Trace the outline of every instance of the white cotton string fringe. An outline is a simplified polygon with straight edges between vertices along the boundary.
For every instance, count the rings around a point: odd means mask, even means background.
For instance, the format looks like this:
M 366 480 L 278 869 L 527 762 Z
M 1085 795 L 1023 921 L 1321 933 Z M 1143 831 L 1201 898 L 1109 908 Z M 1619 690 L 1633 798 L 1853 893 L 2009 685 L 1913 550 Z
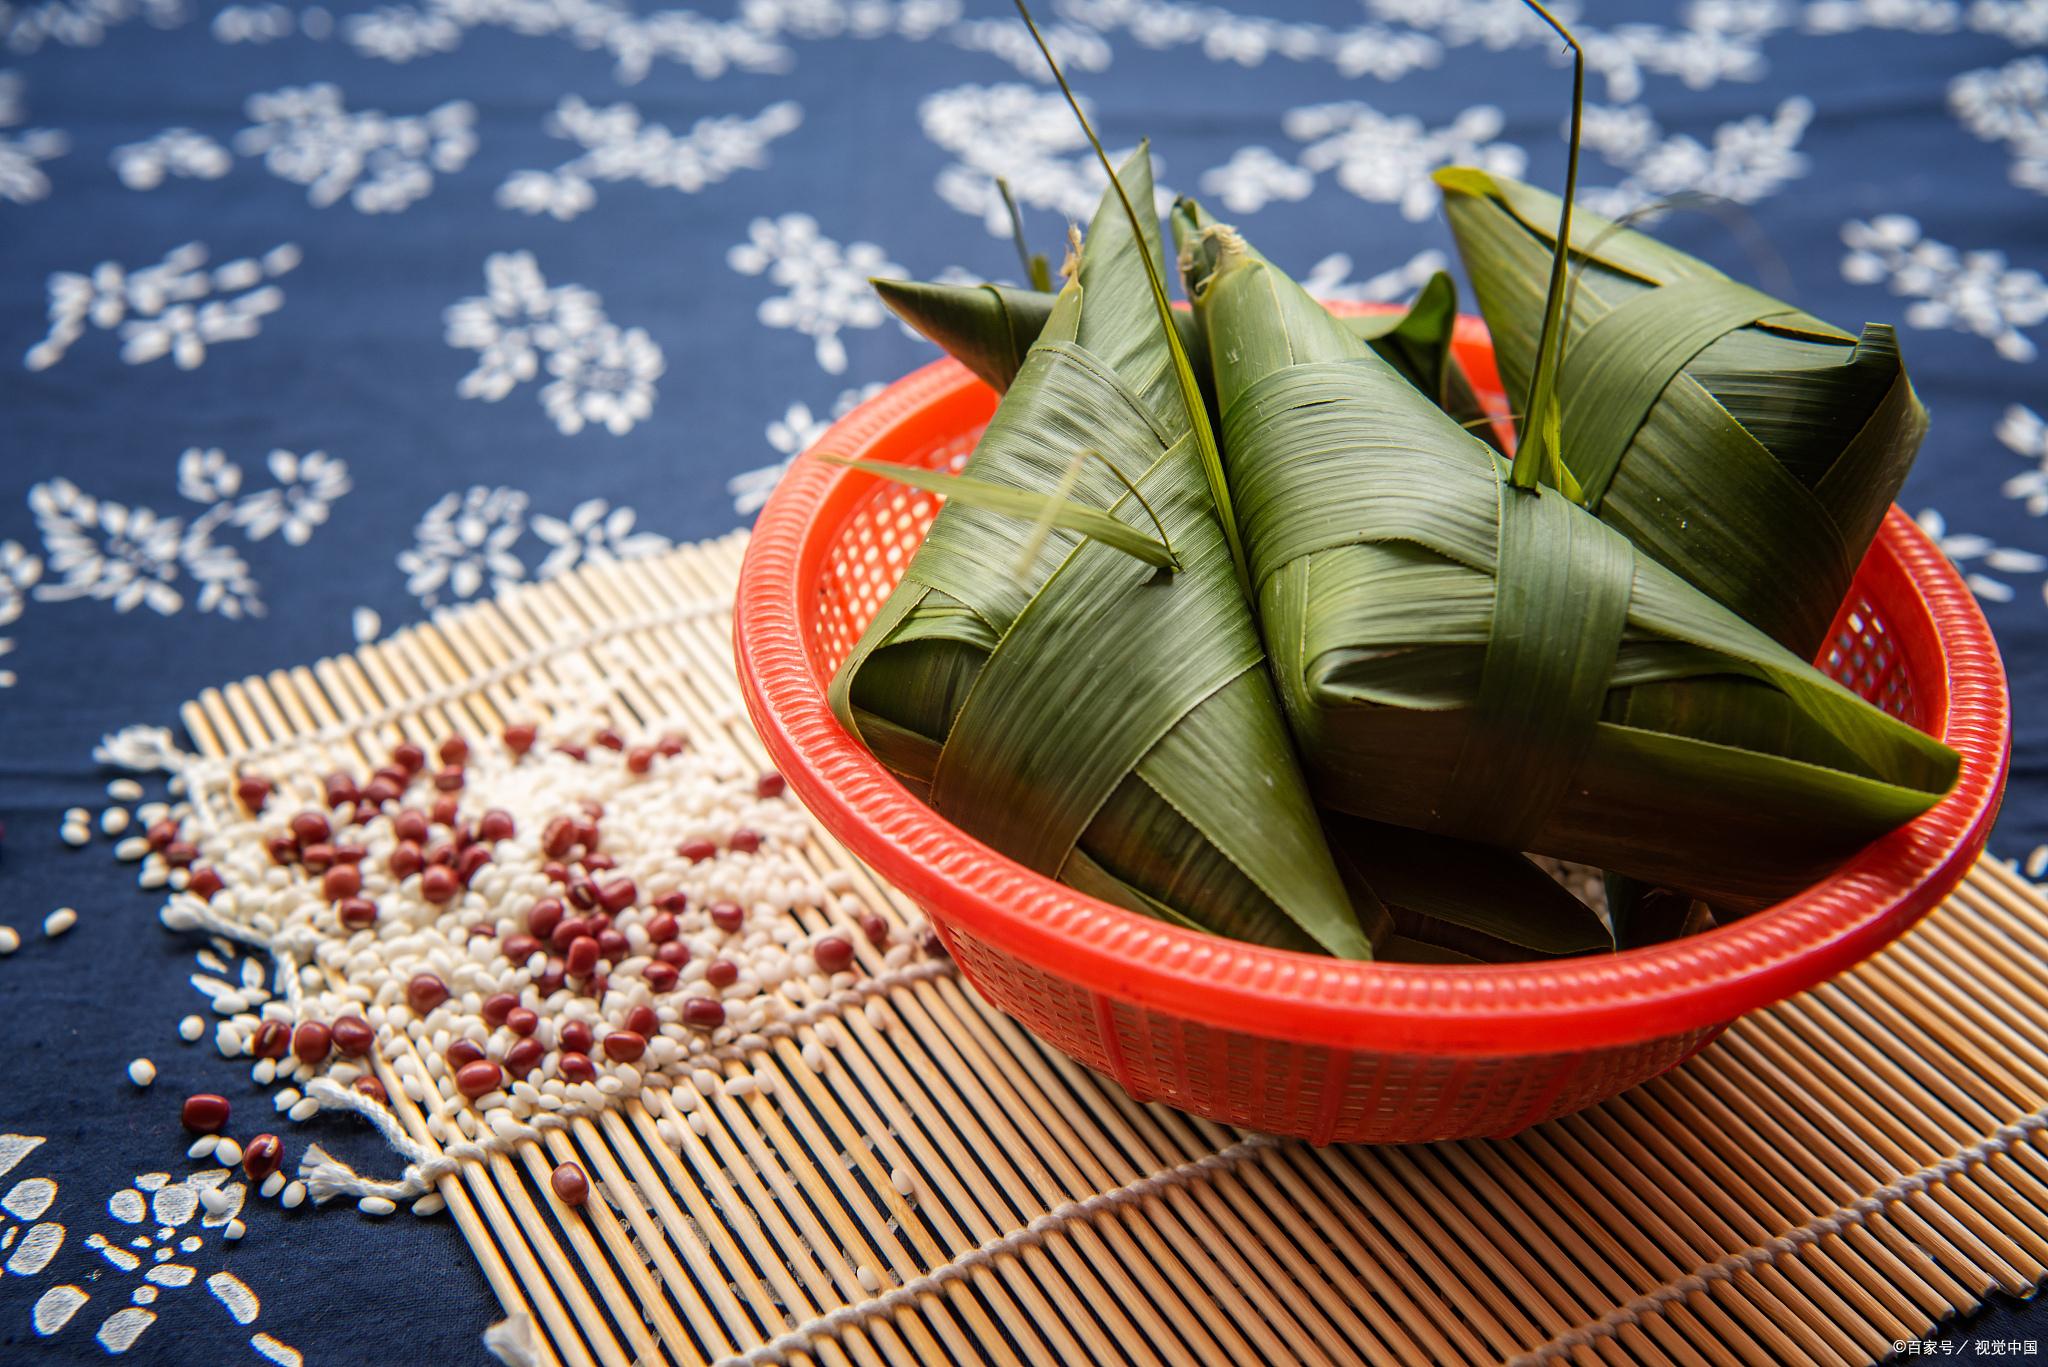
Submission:
M 2004 1126 L 1968 1148 L 1933 1165 L 1889 1182 L 1873 1193 L 1790 1232 L 1728 1256 L 1613 1309 L 1599 1319 L 1574 1328 L 1511 1360 L 1510 1367 L 1539 1367 L 1616 1334 L 1622 1328 L 1637 1325 L 1645 1316 L 1749 1270 L 1773 1266 L 1802 1248 L 1861 1225 L 1894 1202 L 1923 1192 L 2013 1148 L 2048 1127 L 2048 1109 Z
M 362 1115 L 408 1163 L 400 1178 L 387 1180 L 362 1176 L 315 1144 L 308 1147 L 298 1169 L 316 1203 L 340 1196 L 376 1196 L 399 1202 L 424 1194 L 443 1178 L 460 1172 L 462 1164 L 513 1152 L 517 1146 L 567 1128 L 573 1119 L 601 1113 L 609 1104 L 570 1103 L 522 1121 L 501 1110 L 486 1112 L 490 1135 L 450 1144 L 437 1153 L 409 1134 L 391 1109 L 325 1076 L 309 1082 L 304 1092 L 326 1108 Z M 795 1037 L 798 1030 L 859 1005 L 894 988 L 952 974 L 955 970 L 951 960 L 936 958 L 853 985 L 700 1057 L 729 1061 L 766 1046 L 770 1040 Z
M 541 1367 L 542 1362 L 532 1318 L 524 1312 L 517 1312 L 487 1327 L 482 1336 L 483 1345 L 496 1359 L 510 1367 Z
M 1002 1257 L 1036 1244 L 1069 1225 L 1227 1170 L 1260 1151 L 1282 1142 L 1269 1135 L 1253 1135 L 1211 1154 L 1161 1170 L 1120 1187 L 1050 1209 L 1013 1232 L 993 1238 L 925 1274 L 873 1298 L 839 1307 L 744 1353 L 719 1360 L 714 1367 L 770 1367 L 811 1348 L 815 1340 L 893 1312 Z

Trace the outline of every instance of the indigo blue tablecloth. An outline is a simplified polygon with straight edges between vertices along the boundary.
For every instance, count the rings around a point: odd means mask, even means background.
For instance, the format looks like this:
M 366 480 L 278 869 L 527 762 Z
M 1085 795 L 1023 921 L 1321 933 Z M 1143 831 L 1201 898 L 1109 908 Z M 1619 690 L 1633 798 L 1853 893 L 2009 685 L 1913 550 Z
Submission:
M 451 1222 L 247 1204 L 248 1238 L 230 1246 L 193 1206 L 176 1102 L 196 1089 L 265 1107 L 243 1066 L 176 1039 L 175 1021 L 206 1006 L 190 984 L 194 946 L 166 933 L 105 838 L 74 853 L 58 837 L 65 809 L 105 807 L 102 736 L 175 721 L 175 705 L 213 682 L 342 651 L 429 611 L 604 557 L 641 554 L 748 522 L 786 459 L 865 394 L 932 355 L 886 317 L 863 283 L 873 273 L 978 279 L 1018 273 L 992 175 L 1012 178 L 1037 247 L 1058 257 L 1067 218 L 1087 214 L 1101 181 L 1015 21 L 996 0 L 707 0 L 702 11 L 612 0 L 421 0 L 219 4 L 212 0 L 0 0 L 0 919 L 23 937 L 0 983 L 0 1360 L 223 1363 L 479 1362 L 495 1304 Z M 2048 673 L 2048 282 L 2048 4 L 2038 0 L 1703 0 L 1681 7 L 1589 0 L 1571 11 L 1592 59 L 1585 184 L 1608 211 L 1699 190 L 1731 211 L 1668 218 L 1668 237 L 1842 325 L 1894 319 L 1935 424 L 1904 500 L 1968 576 L 2001 640 L 2019 704 L 2014 779 L 1993 849 L 2022 859 L 2048 836 L 2048 711 L 2030 706 Z M 1429 171 L 1465 160 L 1557 185 L 1568 80 L 1556 48 L 1514 0 L 1368 0 L 1342 5 L 1044 0 L 1049 31 L 1114 145 L 1153 138 L 1163 182 L 1255 227 L 1262 247 L 1327 296 L 1398 300 L 1452 254 Z M 291 1129 L 378 1171 L 393 1166 L 356 1124 Z M 2048 1339 L 2043 1317 L 2020 1312 L 1980 1333 Z M 77 929 L 47 939 L 44 916 L 75 906 Z M 160 1073 L 144 1091 L 124 1071 L 141 1055 Z

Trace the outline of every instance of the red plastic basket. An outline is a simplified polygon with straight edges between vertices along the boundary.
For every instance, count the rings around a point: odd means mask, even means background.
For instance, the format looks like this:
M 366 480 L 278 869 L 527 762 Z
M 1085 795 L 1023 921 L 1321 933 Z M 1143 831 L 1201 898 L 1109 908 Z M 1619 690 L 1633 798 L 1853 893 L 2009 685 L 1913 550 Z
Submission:
M 931 496 L 807 457 L 798 460 L 760 515 L 741 573 L 736 610 L 736 654 L 746 703 L 774 759 L 803 801 L 846 846 L 923 907 L 975 988 L 1043 1038 L 1131 1091 L 1232 1125 L 1326 1141 L 1410 1142 L 1510 1133 L 1611 1096 L 1680 1062 L 1741 1014 L 1823 981 L 1880 948 L 1947 895 L 1981 850 L 2004 787 L 2009 753 L 2008 692 L 1994 643 L 1972 597 L 1939 550 L 1895 507 L 1865 561 L 1818 664 L 1836 678 L 1960 751 L 1957 787 L 1923 817 L 1868 847 L 1833 876 L 1798 896 L 1714 931 L 1657 947 L 1564 962 L 1456 967 L 1348 962 L 1249 945 L 1164 924 L 1084 896 L 1023 868 L 957 829 L 909 794 L 837 722 L 825 701 L 828 680 L 902 572 L 938 508 Z M 816 451 L 941 467 L 968 454 L 996 404 L 992 390 L 945 360 L 906 377 L 832 427 Z M 1483 325 L 1463 319 L 1456 346 L 1476 385 L 1498 389 Z

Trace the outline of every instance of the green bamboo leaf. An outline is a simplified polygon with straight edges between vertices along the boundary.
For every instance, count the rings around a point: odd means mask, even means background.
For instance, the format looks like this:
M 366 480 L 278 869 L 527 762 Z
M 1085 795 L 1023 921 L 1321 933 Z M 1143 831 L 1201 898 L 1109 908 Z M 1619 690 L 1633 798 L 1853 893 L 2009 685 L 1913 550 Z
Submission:
M 1195 301 L 1215 362 L 1227 468 L 1237 498 L 1273 672 L 1320 801 L 1369 819 L 1527 849 L 1620 872 L 1731 908 L 1753 907 L 1809 884 L 1868 841 L 1924 810 L 1954 781 L 1955 754 L 1849 693 L 1645 555 L 1555 490 L 1515 488 L 1497 455 L 1462 430 L 1226 227 L 1213 229 L 1214 265 Z
M 1556 387 L 1566 339 L 1562 318 L 1568 282 L 1568 248 L 1582 137 L 1585 65 L 1584 52 L 1573 35 L 1537 0 L 1522 1 L 1565 41 L 1574 61 L 1565 192 L 1561 203 L 1544 309 L 1538 335 L 1536 367 L 1530 390 L 1522 441 L 1514 457 L 1510 481 L 1518 488 L 1534 488 L 1540 480 L 1565 491 L 1569 497 L 1579 497 L 1562 462 L 1562 416 L 1557 401 Z
M 904 322 L 956 358 L 999 393 L 1005 391 L 1052 310 L 1055 295 L 999 285 L 941 284 L 878 278 L 870 282 L 886 305 Z M 1494 444 L 1491 419 L 1450 348 L 1457 307 L 1456 287 L 1448 273 L 1434 274 L 1405 311 L 1346 315 L 1338 321 L 1391 363 L 1448 413 Z M 1212 393 L 1208 348 L 1191 312 L 1177 308 L 1173 314 L 1176 329 L 1203 394 Z
M 1373 933 L 1375 944 L 1389 943 L 1382 957 L 1424 960 L 1423 946 L 1452 951 L 1467 961 L 1508 961 L 1584 954 L 1610 948 L 1613 937 L 1596 913 L 1525 857 L 1441 836 L 1366 821 L 1333 812 L 1324 816 L 1331 846 L 1356 902 L 1385 908 L 1385 927 Z
M 1170 364 L 1189 423 L 1205 480 L 1241 586 L 1249 593 L 1248 572 L 1220 456 L 1203 392 L 1180 340 L 1164 281 L 1164 269 L 1156 251 L 1139 253 L 1149 291 L 1157 311 L 1158 328 L 1165 341 Z M 1148 211 L 1143 220 L 1052 52 L 1039 31 L 1025 0 L 1015 0 L 1018 12 L 1039 49 L 1090 144 L 1122 209 L 1133 237 L 1156 242 L 1158 227 L 1147 198 Z
M 1926 416 L 1905 373 L 1892 328 L 1872 324 L 1857 338 L 1735 281 L 1686 254 L 1581 210 L 1571 236 L 1577 280 L 1563 331 L 1568 344 L 1556 387 L 1563 401 L 1564 463 L 1581 479 L 1589 506 L 1644 551 L 1802 656 L 1816 652 L 1860 562 L 1907 473 L 1926 429 Z M 1513 404 L 1528 397 L 1538 359 L 1546 272 L 1555 256 L 1560 200 L 1532 187 L 1470 168 L 1449 168 L 1437 174 L 1459 249 L 1495 343 L 1503 383 Z
M 967 475 L 873 460 L 857 460 L 821 453 L 820 460 L 956 499 L 967 504 L 1033 523 L 1019 558 L 1026 565 L 1035 562 L 1049 532 L 1054 526 L 1075 532 L 1153 567 L 1172 571 L 1180 566 L 1170 546 L 1101 510 L 1076 501 L 1065 493 L 1077 479 L 1088 451 L 1080 451 L 1069 466 L 1073 478 L 1062 478 L 1059 492 L 1048 493 L 980 480 Z
M 832 702 L 843 723 L 942 815 L 1011 857 L 1089 893 L 1151 915 L 1262 943 L 1369 958 L 1373 949 L 1340 879 L 1302 775 L 1191 437 L 1191 428 L 1141 261 L 1160 252 L 1157 224 L 1133 226 L 1113 191 L 1103 197 L 1072 280 L 1056 301 L 963 473 L 975 483 L 1032 495 L 1005 505 L 950 497 L 892 593 L 833 681 Z M 1138 539 L 1172 543 L 1183 569 L 1170 577 L 1059 522 L 1037 535 L 1050 491 L 1070 482 L 1072 502 L 1100 512 Z M 1137 201 L 1151 202 L 1150 161 L 1141 149 L 1118 172 Z

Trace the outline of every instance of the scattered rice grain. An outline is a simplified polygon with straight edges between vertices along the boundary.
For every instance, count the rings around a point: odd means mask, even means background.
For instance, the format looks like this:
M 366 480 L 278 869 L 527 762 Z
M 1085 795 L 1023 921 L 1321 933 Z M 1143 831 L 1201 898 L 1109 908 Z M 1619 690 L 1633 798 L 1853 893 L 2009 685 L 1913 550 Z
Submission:
M 295 1180 L 286 1185 L 282 1198 L 282 1205 L 289 1210 L 303 1204 L 307 1197 L 307 1188 L 303 1182 Z
M 127 1066 L 127 1073 L 133 1084 L 139 1088 L 147 1088 L 156 1078 L 156 1067 L 150 1059 L 138 1057 Z
M 395 1203 L 387 1198 L 379 1196 L 367 1196 L 358 1201 L 357 1206 L 362 1213 L 375 1217 L 383 1217 L 394 1213 L 396 1209 Z
M 53 938 L 60 936 L 72 929 L 77 922 L 78 914 L 75 909 L 68 907 L 61 907 L 48 915 L 43 922 L 43 928 L 46 936 Z
M 126 808 L 114 806 L 102 811 L 99 820 L 99 827 L 103 834 L 111 837 L 120 835 L 130 826 L 131 816 Z

